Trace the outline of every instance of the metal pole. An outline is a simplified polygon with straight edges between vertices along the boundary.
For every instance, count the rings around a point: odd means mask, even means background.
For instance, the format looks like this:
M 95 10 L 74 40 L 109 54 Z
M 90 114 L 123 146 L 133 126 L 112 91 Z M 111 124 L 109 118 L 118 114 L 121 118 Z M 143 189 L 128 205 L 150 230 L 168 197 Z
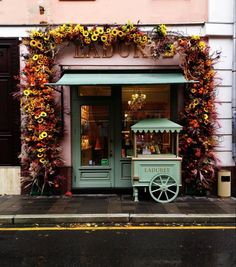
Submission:
M 179 135 L 177 132 L 176 137 L 176 157 L 178 157 L 179 151 L 178 153 L 179 149 Z

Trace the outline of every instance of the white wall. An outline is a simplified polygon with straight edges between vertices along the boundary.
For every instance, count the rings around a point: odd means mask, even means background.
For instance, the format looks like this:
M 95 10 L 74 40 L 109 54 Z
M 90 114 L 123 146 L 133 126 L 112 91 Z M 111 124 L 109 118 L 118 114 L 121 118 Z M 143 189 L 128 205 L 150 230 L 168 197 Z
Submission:
M 217 147 L 217 152 L 223 166 L 235 166 L 232 156 L 232 97 L 234 88 L 233 85 L 232 73 L 233 61 L 233 14 L 234 0 L 208 0 L 208 22 L 206 23 L 205 32 L 206 36 L 209 36 L 209 43 L 212 52 L 215 51 L 221 51 L 221 58 L 215 66 L 219 84 L 216 94 L 218 118 L 220 127 L 217 131 L 219 140 L 219 147 Z

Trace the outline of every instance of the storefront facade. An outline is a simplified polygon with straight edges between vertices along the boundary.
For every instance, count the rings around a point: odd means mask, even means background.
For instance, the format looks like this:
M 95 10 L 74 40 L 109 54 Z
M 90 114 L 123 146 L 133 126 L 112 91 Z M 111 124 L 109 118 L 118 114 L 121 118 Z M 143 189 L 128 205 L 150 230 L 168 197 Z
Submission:
M 136 51 L 133 47 L 123 46 L 118 48 L 108 57 L 109 50 L 105 56 L 99 56 L 100 47 L 92 50 L 86 57 L 78 56 L 78 48 L 72 45 L 62 50 L 63 54 L 58 56 L 58 62 L 62 71 L 62 76 L 53 86 L 63 91 L 65 115 L 65 132 L 67 137 L 62 146 L 68 149 L 64 152 L 64 157 L 71 166 L 70 170 L 72 181 L 72 188 L 76 189 L 87 188 L 131 188 L 131 158 L 133 154 L 133 148 L 131 126 L 138 121 L 147 118 L 167 118 L 177 122 L 179 113 L 183 108 L 183 91 L 188 82 L 184 77 L 182 71 L 178 66 L 179 56 L 159 59 L 157 64 L 147 52 L 140 50 Z M 170 143 L 167 135 L 165 142 L 161 148 L 164 152 L 169 150 Z M 131 103 L 136 94 L 141 101 L 134 101 L 133 106 Z
M 87 82 L 64 82 L 54 88 L 64 93 L 58 93 L 58 104 L 62 99 L 62 115 L 64 122 L 64 136 L 61 144 L 64 163 L 62 172 L 67 178 L 72 189 L 87 188 L 126 188 L 131 186 L 130 177 L 131 172 L 130 157 L 132 153 L 132 144 L 130 140 L 130 126 L 140 119 L 150 117 L 166 117 L 174 121 L 178 121 L 178 114 L 183 108 L 183 92 L 187 82 L 183 77 L 178 56 L 155 60 L 149 55 L 150 51 L 142 51 L 133 47 L 122 44 L 110 49 L 104 50 L 100 47 L 92 46 L 87 50 L 71 45 L 62 49 L 56 58 L 56 63 L 60 68 L 59 76 L 54 81 L 60 80 L 60 76 L 65 78 L 72 74 L 80 78 L 83 77 Z M 210 45 L 214 51 L 221 47 L 223 59 L 216 66 L 216 70 L 222 80 L 217 90 L 217 101 L 221 105 L 217 105 L 219 124 L 218 136 L 220 141 L 217 151 L 222 166 L 231 170 L 234 182 L 235 163 L 233 159 L 233 134 L 231 109 L 233 105 L 232 93 L 235 88 L 232 79 L 232 68 L 230 64 L 232 56 L 232 33 L 229 23 L 232 23 L 231 7 L 233 2 L 229 0 L 223 8 L 219 2 L 201 0 L 201 4 L 183 1 L 179 1 L 178 7 L 179 13 L 169 4 L 159 3 L 158 8 L 165 12 L 165 22 L 161 13 L 153 15 L 155 3 L 150 3 L 150 10 L 138 13 L 130 19 L 134 21 L 141 19 L 143 24 L 139 25 L 144 32 L 150 32 L 156 23 L 169 23 L 169 28 L 174 32 L 180 32 L 184 35 L 201 35 L 207 38 Z M 71 14 L 70 21 L 77 20 L 78 15 L 71 11 L 79 5 L 81 16 L 81 22 L 89 27 L 96 24 L 103 25 L 113 21 L 112 14 L 107 14 L 105 22 L 102 12 L 92 18 L 88 19 L 88 11 L 92 8 L 98 8 L 96 1 L 86 3 L 58 1 L 54 6 L 47 1 L 43 2 L 45 13 L 36 15 L 36 7 L 30 7 L 30 1 L 24 1 L 27 8 L 25 12 L 32 15 L 16 18 L 17 26 L 12 24 L 9 15 L 2 23 L 6 25 L 1 27 L 1 39 L 13 37 L 20 39 L 29 35 L 27 31 L 35 28 L 34 22 L 38 27 L 40 21 L 53 21 L 52 25 L 69 21 L 65 14 Z M 3 183 L 6 178 L 6 169 L 9 177 L 14 177 L 13 183 L 18 185 L 18 190 L 13 189 L 11 193 L 20 193 L 19 179 L 20 180 L 19 168 L 13 160 L 8 167 L 2 162 L 1 170 L 4 174 Z M 132 110 L 127 102 L 132 100 L 132 95 L 141 93 L 146 97 L 141 109 Z M 146 75 L 157 76 L 162 80 L 147 84 L 147 79 L 139 80 L 134 83 L 125 76 L 134 77 L 137 73 L 141 77 Z M 217 9 L 226 9 L 225 17 L 219 17 Z M 117 23 L 124 23 L 122 13 L 128 11 L 121 10 Z M 20 46 L 19 54 L 25 53 L 25 46 Z M 223 31 L 213 26 L 216 20 Z M 168 137 L 163 148 L 168 150 Z M 174 80 L 176 74 L 184 80 Z M 145 10 L 138 3 L 137 10 Z M 24 63 L 21 57 L 20 64 L 23 69 Z M 117 81 L 116 75 L 121 75 L 121 80 Z M 171 75 L 163 80 L 164 74 Z M 14 176 L 8 169 L 14 169 Z M 105 81 L 110 74 L 111 80 Z M 104 12 L 105 8 L 99 7 Z M 0 5 L 6 5 L 3 1 Z

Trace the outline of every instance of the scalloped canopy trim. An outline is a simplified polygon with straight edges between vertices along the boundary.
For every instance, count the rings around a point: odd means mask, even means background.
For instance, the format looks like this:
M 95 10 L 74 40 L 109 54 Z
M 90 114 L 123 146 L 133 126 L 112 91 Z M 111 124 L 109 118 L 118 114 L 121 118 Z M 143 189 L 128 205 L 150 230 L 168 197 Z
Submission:
M 167 132 L 175 132 L 179 133 L 182 129 L 182 126 L 176 123 L 165 118 L 161 118 L 159 119 L 156 118 L 152 119 L 147 119 L 140 121 L 132 126 L 131 127 L 132 131 L 136 133 L 137 132 L 143 132 L 147 133 L 148 132 L 162 132 L 160 133 Z

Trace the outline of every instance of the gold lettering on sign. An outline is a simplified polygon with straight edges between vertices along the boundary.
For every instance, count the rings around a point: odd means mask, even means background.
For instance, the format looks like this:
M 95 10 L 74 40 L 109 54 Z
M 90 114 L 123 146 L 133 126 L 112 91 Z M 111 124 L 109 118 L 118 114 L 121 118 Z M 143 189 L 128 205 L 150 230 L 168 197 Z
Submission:
M 149 173 L 147 172 L 154 173 L 168 173 L 170 172 L 170 168 L 164 167 L 145 167 L 144 170 L 144 172 Z
M 91 44 L 89 48 L 89 56 L 93 55 L 94 58 L 100 58 L 99 52 L 97 48 L 94 44 Z
M 140 58 L 140 54 L 142 58 L 148 58 L 148 56 L 144 51 L 144 50 L 139 47 L 136 47 L 135 45 L 134 50 L 134 56 L 132 57 L 136 58 Z
M 111 58 L 113 55 L 114 54 L 114 50 L 113 46 L 108 46 L 110 47 L 103 48 L 103 56 L 101 57 L 106 58 Z
M 91 57 L 89 55 L 89 51 L 88 47 L 87 49 L 84 47 L 79 46 L 81 45 L 77 45 L 75 48 L 75 53 L 74 57 L 77 58 L 87 58 Z
M 130 45 L 127 45 L 123 43 L 119 43 L 118 48 L 118 54 L 123 58 L 127 58 L 129 56 L 130 52 Z
M 77 58 L 91 58 L 89 57 L 98 58 L 110 58 L 114 56 L 116 54 L 123 58 L 127 58 L 133 56 L 133 58 L 148 58 L 150 54 L 150 51 L 146 49 L 146 50 L 143 49 L 134 45 L 122 43 L 120 43 L 114 46 L 103 47 L 100 45 L 94 44 L 92 43 L 88 46 L 75 45 L 75 52 L 74 57 Z

